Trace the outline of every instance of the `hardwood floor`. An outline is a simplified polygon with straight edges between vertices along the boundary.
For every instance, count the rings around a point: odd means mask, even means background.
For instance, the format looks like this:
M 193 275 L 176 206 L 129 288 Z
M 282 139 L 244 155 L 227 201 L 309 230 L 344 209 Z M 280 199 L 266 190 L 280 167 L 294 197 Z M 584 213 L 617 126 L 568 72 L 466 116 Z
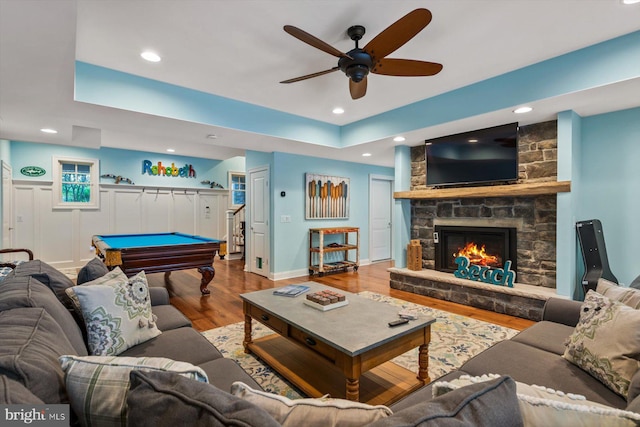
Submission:
M 216 272 L 215 277 L 209 285 L 210 295 L 202 296 L 199 290 L 200 274 L 195 270 L 174 271 L 165 283 L 164 273 L 148 274 L 149 286 L 166 286 L 170 293 L 172 303 L 190 319 L 197 330 L 202 331 L 243 321 L 242 302 L 239 295 L 248 292 L 304 282 L 311 280 L 346 291 L 357 293 L 365 290 L 379 293 L 407 301 L 466 316 L 519 330 L 526 328 L 536 322 L 528 320 L 427 297 L 389 288 L 389 274 L 387 270 L 391 265 L 389 261 L 363 266 L 355 273 L 351 271 L 312 277 L 306 276 L 274 282 L 258 275 L 243 271 L 244 261 L 238 260 L 216 260 L 214 265 Z

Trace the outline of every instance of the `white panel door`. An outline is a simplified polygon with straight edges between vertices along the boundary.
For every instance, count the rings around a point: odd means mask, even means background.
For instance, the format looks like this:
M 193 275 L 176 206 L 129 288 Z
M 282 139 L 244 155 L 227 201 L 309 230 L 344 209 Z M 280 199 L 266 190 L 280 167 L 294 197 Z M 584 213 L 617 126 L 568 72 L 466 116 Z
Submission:
M 112 228 L 115 234 L 134 234 L 142 232 L 141 202 L 142 196 L 141 192 L 137 191 L 136 192 L 130 191 L 114 190 L 113 195 L 114 200 L 112 208 L 112 213 L 111 217 L 112 223 Z
M 269 168 L 249 171 L 249 188 L 250 198 L 249 205 L 250 213 L 249 242 L 248 252 L 249 254 L 247 262 L 249 271 L 267 277 L 269 272 L 269 217 L 270 207 L 269 184 Z
M 14 214 L 13 209 L 13 199 L 12 195 L 13 191 L 12 184 L 12 169 L 10 165 L 2 161 L 2 239 L 2 248 L 9 248 L 13 247 L 13 241 L 12 237 L 13 231 L 13 218 Z M 8 255 L 5 259 L 12 259 Z
M 391 258 L 392 220 L 392 181 L 387 179 L 370 178 L 370 201 L 371 205 L 370 212 L 370 219 L 371 229 L 370 234 L 371 238 L 370 243 L 370 261 L 386 260 Z
M 14 238 L 13 243 L 14 247 L 31 249 L 38 258 L 40 256 L 39 251 L 41 238 L 36 239 L 37 232 L 36 227 L 36 217 L 38 207 L 36 201 L 37 193 L 39 193 L 38 189 L 31 186 L 15 186 L 14 191 L 15 223 Z

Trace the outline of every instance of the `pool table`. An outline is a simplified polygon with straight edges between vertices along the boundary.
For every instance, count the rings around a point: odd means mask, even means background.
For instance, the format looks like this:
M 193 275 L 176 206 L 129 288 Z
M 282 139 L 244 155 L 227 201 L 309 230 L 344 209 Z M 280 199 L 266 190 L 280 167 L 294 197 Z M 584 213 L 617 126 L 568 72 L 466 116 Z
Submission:
M 197 268 L 202 275 L 200 290 L 204 295 L 211 293 L 207 287 L 214 277 L 215 273 L 213 266 L 216 251 L 222 260 L 226 254 L 226 241 L 207 238 L 199 236 L 174 232 L 170 233 L 100 235 L 92 236 L 92 244 L 95 248 L 97 254 L 110 269 L 119 266 L 127 276 L 132 276 L 143 270 L 147 273 L 165 272 L 167 278 L 171 271 L 186 269 Z

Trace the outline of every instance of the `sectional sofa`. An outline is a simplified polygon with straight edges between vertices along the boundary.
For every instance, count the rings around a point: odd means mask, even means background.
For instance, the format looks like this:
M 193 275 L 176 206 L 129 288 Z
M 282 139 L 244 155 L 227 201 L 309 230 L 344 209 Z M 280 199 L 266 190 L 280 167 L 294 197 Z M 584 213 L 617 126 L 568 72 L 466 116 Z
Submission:
M 199 333 L 192 329 L 189 321 L 170 304 L 167 290 L 160 288 L 148 288 L 152 313 L 137 326 L 146 333 L 157 328 L 152 337 L 131 346 L 113 357 L 98 355 L 98 362 L 88 356 L 98 347 L 87 332 L 92 326 L 87 317 L 78 315 L 78 306 L 69 295 L 68 288 L 73 288 L 77 298 L 83 298 L 83 285 L 77 286 L 55 269 L 37 259 L 18 265 L 0 284 L 0 404 L 40 404 L 71 403 L 71 422 L 83 425 L 155 425 L 325 426 L 513 425 L 640 425 L 640 375 L 637 361 L 640 355 L 640 318 L 636 317 L 640 303 L 640 292 L 603 282 L 598 291 L 607 296 L 583 303 L 557 298 L 547 301 L 542 320 L 511 339 L 497 344 L 471 359 L 458 369 L 436 380 L 387 408 L 333 399 L 302 399 L 294 401 L 262 391 L 259 385 L 232 360 L 226 358 Z M 572 361 L 565 354 L 589 320 L 605 314 L 607 318 L 598 323 L 611 339 L 606 345 L 614 348 L 617 341 L 624 341 L 623 352 L 637 364 L 626 364 L 628 380 L 620 390 L 607 383 L 607 376 Z M 99 261 L 93 260 L 79 273 L 77 281 L 98 285 L 115 273 L 105 271 Z M 108 394 L 118 394 L 120 412 L 114 419 L 96 416 Z M 108 388 L 115 382 L 123 383 L 115 393 Z M 113 371 L 119 369 L 126 373 L 115 381 Z M 94 403 L 89 401 L 89 393 L 95 393 Z M 639 350 L 627 352 L 625 346 Z M 612 317 L 616 323 L 608 325 Z

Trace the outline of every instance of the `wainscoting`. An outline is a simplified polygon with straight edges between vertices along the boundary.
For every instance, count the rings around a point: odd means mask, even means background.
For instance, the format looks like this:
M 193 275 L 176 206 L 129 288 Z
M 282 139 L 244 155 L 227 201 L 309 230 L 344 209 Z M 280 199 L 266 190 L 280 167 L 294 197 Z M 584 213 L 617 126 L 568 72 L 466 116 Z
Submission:
M 54 198 L 51 183 L 14 181 L 13 188 L 15 223 L 12 246 L 32 249 L 36 257 L 58 268 L 69 268 L 82 266 L 95 255 L 90 242 L 92 235 L 163 232 L 180 232 L 227 240 L 227 230 L 228 190 L 206 189 L 178 189 L 100 184 L 100 209 L 81 210 L 77 209 L 53 209 Z

